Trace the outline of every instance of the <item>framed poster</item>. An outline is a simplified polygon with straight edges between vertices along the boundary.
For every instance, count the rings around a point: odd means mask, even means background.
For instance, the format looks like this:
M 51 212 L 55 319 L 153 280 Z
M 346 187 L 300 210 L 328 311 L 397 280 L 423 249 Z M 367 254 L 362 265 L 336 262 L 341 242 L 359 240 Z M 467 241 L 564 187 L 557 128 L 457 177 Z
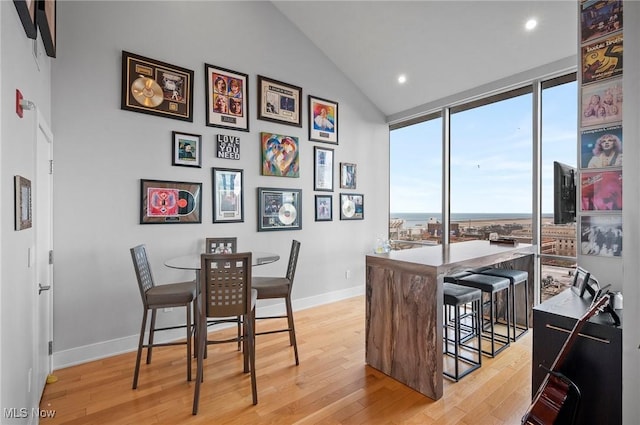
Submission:
M 362 220 L 364 217 L 364 194 L 360 194 L 340 193 L 340 220 Z
M 350 163 L 340 163 L 340 188 L 347 189 L 356 189 L 356 164 Z
M 23 177 L 17 175 L 14 177 L 15 219 L 15 230 L 19 231 L 32 227 L 32 198 L 31 181 Z
M 623 239 L 622 216 L 618 214 L 614 215 L 605 215 L 581 216 L 581 247 L 580 247 L 582 255 L 587 255 L 609 257 L 622 257 Z
M 37 38 L 36 17 L 36 6 L 37 0 L 13 0 L 15 6 L 26 34 L 28 38 L 33 39 Z
M 333 208 L 332 204 L 333 196 L 331 195 L 315 195 L 315 221 L 333 221 L 332 214 Z
M 605 39 L 582 47 L 582 84 L 584 84 L 608 78 L 620 76 L 623 72 L 622 68 L 623 64 L 622 55 L 623 57 L 623 37 L 621 33 Z
M 122 56 L 122 84 L 121 109 L 191 122 L 193 121 L 193 71 L 180 67 L 123 51 Z
M 581 42 L 584 43 L 594 39 L 603 37 L 611 33 L 622 30 L 623 26 L 623 0 L 589 0 L 587 1 L 582 1 L 581 20 Z
M 293 126 L 302 127 L 301 113 L 302 99 L 302 88 L 258 75 L 258 119 L 263 120 L 270 121 Z
M 295 189 L 263 188 L 258 186 L 258 231 L 293 230 L 299 230 L 302 228 L 301 221 L 302 217 L 301 208 L 302 204 L 301 199 L 301 189 Z
M 581 131 L 581 168 L 605 168 L 622 166 L 622 153 L 623 149 L 622 142 L 622 125 L 616 125 L 607 127 Z
M 263 132 L 260 133 L 261 141 L 262 165 L 262 175 L 268 176 L 289 177 L 299 177 L 299 145 L 297 137 L 281 135 Z
M 56 26 L 57 0 L 37 0 L 36 24 L 40 29 L 45 50 L 48 56 L 55 58 L 56 56 Z
M 243 222 L 243 170 L 239 169 L 217 168 L 213 168 L 213 223 Z
M 588 85 L 582 86 L 581 111 L 581 126 L 583 127 L 600 125 L 620 121 L 622 121 L 623 85 L 622 78 L 616 78 L 596 82 Z
M 248 104 L 249 100 L 248 79 L 248 75 L 243 73 L 238 72 L 208 64 L 205 64 L 206 108 L 206 125 L 234 130 L 249 131 L 249 109 Z
M 333 191 L 333 166 L 334 150 L 332 149 L 315 146 L 314 149 L 314 190 L 319 191 Z
M 581 174 L 581 211 L 621 211 L 623 202 L 622 191 L 623 187 L 622 178 L 622 170 L 616 170 L 614 171 L 597 171 L 599 172 L 583 171 Z
M 187 223 L 201 223 L 201 195 L 202 183 L 141 179 L 140 224 L 164 224 Z
M 308 97 L 309 121 L 309 140 L 314 141 L 323 142 L 327 143 L 338 144 L 338 103 L 330 100 L 323 99 L 309 95 Z
M 192 134 L 173 131 L 172 134 L 172 165 L 177 166 L 201 167 L 202 154 L 201 141 L 201 135 Z

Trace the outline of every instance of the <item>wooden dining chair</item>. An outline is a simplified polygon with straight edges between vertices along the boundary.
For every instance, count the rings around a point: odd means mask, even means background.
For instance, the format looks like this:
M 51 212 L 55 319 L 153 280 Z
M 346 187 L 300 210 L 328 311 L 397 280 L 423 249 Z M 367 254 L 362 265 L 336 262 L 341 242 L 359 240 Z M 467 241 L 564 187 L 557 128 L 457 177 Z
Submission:
M 253 288 L 257 290 L 258 295 L 258 299 L 282 299 L 285 301 L 286 315 L 256 317 L 257 320 L 270 319 L 287 319 L 287 327 L 275 330 L 256 332 L 256 335 L 260 335 L 284 332 L 288 332 L 290 344 L 294 348 L 295 364 L 299 365 L 298 351 L 295 330 L 291 297 L 291 293 L 293 285 L 301 243 L 293 239 L 286 273 L 285 277 L 253 277 L 252 282 Z
M 132 388 L 137 388 L 140 365 L 143 348 L 147 348 L 146 364 L 150 364 L 154 347 L 186 344 L 187 350 L 187 379 L 191 382 L 191 356 L 192 336 L 194 332 L 194 325 L 191 319 L 191 311 L 194 310 L 194 321 L 196 313 L 196 285 L 194 281 L 155 285 L 146 250 L 146 246 L 142 244 L 130 249 L 131 254 L 143 305 L 143 314 Z M 186 307 L 186 324 L 166 327 L 156 328 L 156 315 L 158 308 Z M 154 342 L 155 332 L 176 329 L 186 327 L 186 341 L 161 343 Z M 148 313 L 151 309 L 151 317 L 147 344 L 144 340 Z
M 200 325 L 204 326 L 208 318 L 220 318 L 242 316 L 245 324 L 243 333 L 240 337 L 243 347 L 244 373 L 250 372 L 251 378 L 253 405 L 258 404 L 255 368 L 255 347 L 254 318 L 257 293 L 251 286 L 251 278 L 252 256 L 251 252 L 230 254 L 201 254 L 200 285 L 200 291 L 202 299 L 199 321 Z M 197 414 L 202 381 L 204 372 L 203 367 L 205 349 L 206 345 L 233 342 L 237 341 L 238 337 L 222 340 L 209 340 L 206 332 L 198 332 L 198 338 L 197 367 L 196 382 L 194 391 L 193 414 Z
M 205 252 L 209 254 L 220 253 L 237 253 L 237 237 L 210 237 L 205 239 Z M 240 339 L 242 323 L 242 319 L 239 315 L 235 320 L 231 319 L 221 321 L 219 320 L 212 320 L 207 323 L 208 326 L 224 323 L 233 322 L 237 323 L 238 343 L 238 350 L 241 349 Z

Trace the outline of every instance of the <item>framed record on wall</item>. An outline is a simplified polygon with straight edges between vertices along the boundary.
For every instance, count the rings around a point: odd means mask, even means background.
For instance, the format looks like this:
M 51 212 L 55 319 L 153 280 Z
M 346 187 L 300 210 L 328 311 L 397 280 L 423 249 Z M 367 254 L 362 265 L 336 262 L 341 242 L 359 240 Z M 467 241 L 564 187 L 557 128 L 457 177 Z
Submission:
M 123 51 L 122 56 L 122 84 L 121 109 L 154 115 L 186 121 L 193 122 L 193 83 L 194 71 Z
M 201 205 L 202 203 L 202 183 L 155 180 L 149 180 L 141 179 L 141 199 L 140 224 L 165 224 L 188 223 L 201 223 L 202 211 Z
M 360 220 L 364 219 L 364 195 L 362 194 L 340 193 L 340 220 Z
M 287 230 L 299 230 L 302 228 L 301 221 L 302 217 L 301 208 L 302 203 L 301 198 L 301 189 L 292 189 L 266 188 L 258 187 L 258 231 Z

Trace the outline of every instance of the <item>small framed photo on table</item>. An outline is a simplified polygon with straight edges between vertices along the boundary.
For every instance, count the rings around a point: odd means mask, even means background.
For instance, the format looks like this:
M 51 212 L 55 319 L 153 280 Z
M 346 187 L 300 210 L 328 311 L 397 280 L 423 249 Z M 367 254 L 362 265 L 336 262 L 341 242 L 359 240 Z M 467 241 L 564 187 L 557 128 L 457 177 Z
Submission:
M 239 169 L 213 168 L 213 223 L 243 222 L 243 170 Z
M 293 126 L 302 127 L 301 113 L 302 101 L 302 88 L 258 75 L 258 119 L 263 120 L 270 121 Z
M 333 208 L 332 203 L 333 195 L 315 195 L 315 221 L 333 221 L 332 214 Z
M 201 167 L 201 136 L 199 135 L 173 131 L 172 134 L 173 138 L 172 161 L 172 165 L 177 166 Z
M 258 231 L 289 230 L 300 230 L 302 217 L 301 208 L 302 204 L 301 199 L 301 189 L 290 189 L 266 188 L 258 187 Z
M 308 98 L 309 120 L 309 139 L 312 141 L 322 142 L 334 144 L 338 145 L 338 103 L 330 100 L 323 99 L 309 95 Z
M 319 191 L 333 191 L 333 166 L 334 150 L 329 148 L 321 148 L 315 145 L 314 150 L 314 190 Z

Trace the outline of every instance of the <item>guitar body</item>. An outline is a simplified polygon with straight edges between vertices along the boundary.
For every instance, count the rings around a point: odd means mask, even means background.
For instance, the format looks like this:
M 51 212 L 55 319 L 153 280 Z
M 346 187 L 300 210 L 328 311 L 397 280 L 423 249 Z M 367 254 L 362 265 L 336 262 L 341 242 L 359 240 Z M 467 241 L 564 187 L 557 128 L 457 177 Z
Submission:
M 565 381 L 554 375 L 548 375 L 548 379 L 532 408 L 522 420 L 522 424 L 527 425 L 553 425 L 558 415 L 568 396 L 570 385 Z

